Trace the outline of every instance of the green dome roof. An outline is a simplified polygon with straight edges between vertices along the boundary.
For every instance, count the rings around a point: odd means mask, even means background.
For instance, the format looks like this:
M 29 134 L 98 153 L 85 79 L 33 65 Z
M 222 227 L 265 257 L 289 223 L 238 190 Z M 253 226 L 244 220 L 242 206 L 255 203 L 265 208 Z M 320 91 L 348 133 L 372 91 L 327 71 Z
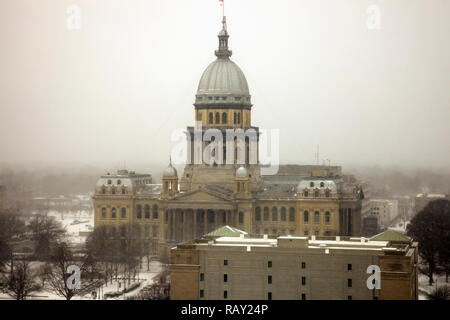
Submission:
M 411 238 L 407 236 L 393 230 L 388 230 L 381 233 L 370 238 L 371 241 L 382 241 L 401 242 L 410 242 Z

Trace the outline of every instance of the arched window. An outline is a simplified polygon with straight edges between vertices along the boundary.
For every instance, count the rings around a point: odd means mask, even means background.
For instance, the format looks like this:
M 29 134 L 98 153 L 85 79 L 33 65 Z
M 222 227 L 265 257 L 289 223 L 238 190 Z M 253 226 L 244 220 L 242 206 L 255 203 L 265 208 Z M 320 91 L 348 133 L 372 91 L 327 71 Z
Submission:
M 320 185 L 321 189 L 322 188 L 325 186 L 324 182 L 321 182 Z
M 320 222 L 320 213 L 316 211 L 314 215 L 314 222 L 315 224 L 319 224 Z
M 150 207 L 149 205 L 145 205 L 145 219 L 150 219 Z
M 122 188 L 122 194 L 125 195 L 126 193 L 126 189 L 124 188 Z
M 108 185 L 111 185 L 112 184 L 112 180 L 108 180 Z
M 281 221 L 286 221 L 286 209 L 287 208 L 283 207 L 281 209 Z
M 213 124 L 214 117 L 213 113 L 210 113 L 209 116 L 209 123 L 212 124 Z
M 117 180 L 117 185 L 121 185 L 121 180 Z
M 315 191 L 314 193 L 314 197 L 317 197 L 315 198 L 319 197 L 319 191 Z
M 112 219 L 116 219 L 116 212 L 117 212 L 116 208 L 112 208 L 111 213 L 111 215 Z
M 260 221 L 261 219 L 261 209 L 260 207 L 256 207 L 255 210 L 255 219 L 256 221 Z
M 104 187 L 102 187 L 102 194 L 106 194 L 106 188 Z
M 325 222 L 326 224 L 330 224 L 330 218 L 331 220 L 330 215 L 330 213 L 327 211 L 325 214 Z
M 121 211 L 121 217 L 122 219 L 126 219 L 126 208 L 122 208 Z
M 330 196 L 330 191 L 328 190 L 326 190 L 325 195 L 328 199 Z
M 106 208 L 102 208 L 101 215 L 102 215 L 102 219 L 106 219 Z
M 308 197 L 309 195 L 308 191 L 304 191 L 304 197 Z
M 223 113 L 222 116 L 222 124 L 227 124 L 227 113 Z
M 216 124 L 220 124 L 220 113 L 216 113 L 215 117 L 216 121 Z
M 308 211 L 304 211 L 304 223 L 308 223 L 309 221 L 309 212 Z
M 315 185 L 314 182 L 310 182 L 310 186 L 312 189 Z
M 290 222 L 294 222 L 295 220 L 295 208 L 291 207 L 289 211 L 289 220 Z
M 114 187 L 112 189 L 112 194 L 115 195 L 116 193 L 116 191 Z
M 137 219 L 142 219 L 142 206 L 140 205 L 137 206 L 137 211 L 136 213 Z
M 153 207 L 153 219 L 156 219 L 154 220 L 158 219 L 158 207 L 159 206 L 155 205 Z
M 272 221 L 278 221 L 278 211 L 277 207 L 273 207 L 272 210 Z
M 264 207 L 264 221 L 268 221 L 269 219 L 269 209 L 268 207 Z
M 239 212 L 239 216 L 238 218 L 239 224 L 243 224 L 244 222 L 244 216 L 243 212 Z

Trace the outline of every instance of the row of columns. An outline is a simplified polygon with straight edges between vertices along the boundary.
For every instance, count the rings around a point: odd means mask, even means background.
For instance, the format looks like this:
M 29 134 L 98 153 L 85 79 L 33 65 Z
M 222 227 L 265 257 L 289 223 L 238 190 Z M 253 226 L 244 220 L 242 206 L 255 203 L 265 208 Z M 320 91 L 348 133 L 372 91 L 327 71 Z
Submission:
M 200 238 L 204 235 L 216 229 L 226 225 L 236 225 L 236 215 L 233 215 L 231 210 L 193 209 L 175 209 L 168 211 L 168 222 L 167 220 L 168 227 L 165 236 L 166 240 L 178 242 L 191 240 Z

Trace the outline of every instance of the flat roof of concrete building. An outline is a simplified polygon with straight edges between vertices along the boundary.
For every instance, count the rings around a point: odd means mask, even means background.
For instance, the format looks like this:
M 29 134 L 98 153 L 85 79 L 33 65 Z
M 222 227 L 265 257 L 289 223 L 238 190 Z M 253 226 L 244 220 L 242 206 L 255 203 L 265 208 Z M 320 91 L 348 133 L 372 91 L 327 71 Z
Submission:
M 202 249 L 217 247 L 247 247 L 248 250 L 252 248 L 261 248 L 306 249 L 321 249 L 329 252 L 330 249 L 335 250 L 349 250 L 362 251 L 385 252 L 398 252 L 404 250 L 404 247 L 392 246 L 389 241 L 377 241 L 366 238 L 347 238 L 342 240 L 338 237 L 331 239 L 316 239 L 314 236 L 308 237 L 281 236 L 275 239 L 266 237 L 262 238 L 236 237 L 222 237 L 212 240 L 207 241 L 205 240 L 194 243 L 187 243 L 186 245 L 196 246 L 197 248 Z

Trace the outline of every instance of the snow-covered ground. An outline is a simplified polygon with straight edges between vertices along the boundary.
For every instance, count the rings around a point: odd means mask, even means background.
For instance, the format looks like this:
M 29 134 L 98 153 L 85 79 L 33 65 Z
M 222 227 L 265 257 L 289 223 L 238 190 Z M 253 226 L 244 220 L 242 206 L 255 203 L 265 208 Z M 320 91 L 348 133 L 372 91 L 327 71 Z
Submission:
M 399 232 L 399 233 L 406 234 L 406 230 L 407 226 L 409 223 L 409 221 L 404 222 L 404 221 L 400 222 L 399 222 L 389 227 L 388 228 L 388 229 Z
M 59 222 L 60 222 L 67 231 L 69 236 L 69 241 L 74 244 L 84 244 L 86 237 L 85 235 L 80 235 L 80 232 L 85 234 L 93 231 L 94 225 L 94 216 L 93 211 L 85 211 L 62 212 L 54 211 L 50 211 L 47 215 L 53 217 Z
M 419 293 L 420 291 L 419 297 L 419 299 L 421 295 L 424 298 L 419 300 L 428 300 L 426 293 L 430 293 L 435 289 L 438 287 L 446 285 L 450 286 L 450 282 L 446 283 L 445 275 L 434 275 L 433 278 L 435 282 L 434 284 L 430 286 L 429 283 L 429 279 L 426 275 L 420 274 L 419 275 Z
M 147 271 L 147 265 L 143 260 L 142 268 L 136 281 L 131 280 L 130 285 L 139 282 L 141 283 L 139 287 L 125 294 L 115 298 L 108 298 L 108 300 L 123 300 L 127 297 L 136 295 L 147 286 L 153 284 L 153 278 L 159 274 L 162 270 L 162 264 L 158 261 L 152 261 L 150 264 L 150 271 Z M 97 300 L 105 294 L 109 292 L 114 292 L 124 289 L 124 280 L 112 281 L 96 290 L 97 296 Z M 65 300 L 65 298 L 57 295 L 49 290 L 44 290 L 40 292 L 33 293 L 31 297 L 28 297 L 28 300 Z M 93 300 L 91 293 L 88 293 L 84 296 L 76 296 L 71 300 Z M 0 292 L 0 300 L 13 300 L 10 296 Z M 119 290 L 119 282 L 121 282 Z M 34 265 L 37 266 L 37 261 Z

